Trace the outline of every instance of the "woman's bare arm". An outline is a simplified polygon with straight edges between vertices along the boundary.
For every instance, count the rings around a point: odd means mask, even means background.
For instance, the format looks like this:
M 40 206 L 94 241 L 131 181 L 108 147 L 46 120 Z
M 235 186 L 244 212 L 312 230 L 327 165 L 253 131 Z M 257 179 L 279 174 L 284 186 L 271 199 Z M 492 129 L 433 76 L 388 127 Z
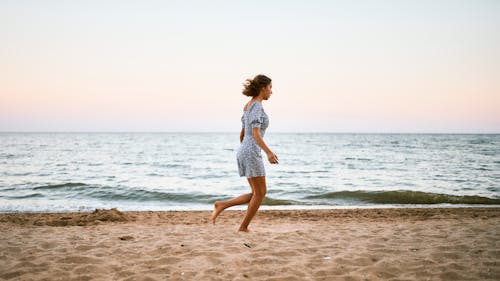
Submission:
M 244 136 L 244 129 L 243 127 L 240 133 L 240 144 L 243 140 Z
M 252 129 L 252 135 L 257 145 L 263 149 L 266 154 L 272 153 L 271 152 L 271 151 L 265 143 L 261 135 L 261 129 L 257 127 Z
M 271 151 L 265 143 L 261 135 L 261 131 L 260 128 L 257 127 L 252 129 L 252 135 L 257 145 L 263 149 L 267 155 L 269 162 L 273 164 L 277 164 L 278 162 L 278 158 L 276 154 Z

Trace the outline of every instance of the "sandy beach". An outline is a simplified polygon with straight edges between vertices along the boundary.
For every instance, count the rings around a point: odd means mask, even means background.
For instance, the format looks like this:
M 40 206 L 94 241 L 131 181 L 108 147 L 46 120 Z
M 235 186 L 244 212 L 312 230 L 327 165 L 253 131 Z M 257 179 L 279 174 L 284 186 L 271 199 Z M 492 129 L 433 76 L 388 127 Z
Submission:
M 397 208 L 391 209 L 297 210 L 260 210 L 250 226 L 252 233 L 238 233 L 237 229 L 243 216 L 243 211 L 225 211 L 219 217 L 215 226 L 209 222 L 210 211 L 123 212 L 115 209 L 76 213 L 0 213 L 0 278 L 4 280 L 500 280 L 500 208 Z

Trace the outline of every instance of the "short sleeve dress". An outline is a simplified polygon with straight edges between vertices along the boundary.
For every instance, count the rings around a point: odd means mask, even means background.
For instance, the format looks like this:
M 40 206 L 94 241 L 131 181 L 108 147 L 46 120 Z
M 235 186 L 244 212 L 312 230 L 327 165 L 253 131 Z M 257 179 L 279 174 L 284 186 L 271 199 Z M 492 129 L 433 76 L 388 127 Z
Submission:
M 247 178 L 261 176 L 265 176 L 265 170 L 260 147 L 257 144 L 252 134 L 252 129 L 257 127 L 261 129 L 261 136 L 264 137 L 267 128 L 269 124 L 269 119 L 262 106 L 261 102 L 255 101 L 243 114 L 241 118 L 242 124 L 242 128 L 244 128 L 244 137 L 237 151 L 237 163 L 240 177 L 246 176 Z

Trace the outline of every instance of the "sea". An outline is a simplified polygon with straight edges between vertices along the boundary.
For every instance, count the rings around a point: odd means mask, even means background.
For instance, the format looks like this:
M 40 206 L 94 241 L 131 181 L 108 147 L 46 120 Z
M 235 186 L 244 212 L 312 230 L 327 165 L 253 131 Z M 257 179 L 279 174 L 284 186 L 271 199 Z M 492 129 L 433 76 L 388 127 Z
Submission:
M 239 146 L 239 133 L 59 133 L 5 133 L 0 133 L 0 212 L 61 212 L 116 208 L 121 211 L 170 210 L 211 210 L 215 200 L 226 200 L 251 191 L 247 178 L 239 176 L 235 154 Z M 270 164 L 263 153 L 266 172 L 267 194 L 261 209 L 381 208 L 414 207 L 455 207 L 500 206 L 500 134 L 383 134 L 351 133 L 278 133 L 266 132 L 265 142 L 278 156 L 280 164 Z M 246 209 L 243 204 L 232 209 Z

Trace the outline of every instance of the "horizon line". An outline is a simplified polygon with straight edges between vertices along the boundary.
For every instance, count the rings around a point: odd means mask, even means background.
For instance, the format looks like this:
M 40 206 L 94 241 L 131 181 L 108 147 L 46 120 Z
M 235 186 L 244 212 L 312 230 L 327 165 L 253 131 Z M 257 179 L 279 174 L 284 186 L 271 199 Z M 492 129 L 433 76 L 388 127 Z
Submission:
M 494 135 L 500 134 L 500 132 L 406 132 L 402 131 L 388 132 L 381 131 L 379 132 L 373 131 L 375 132 L 363 131 L 358 132 L 352 131 L 319 131 L 303 132 L 281 131 L 276 132 L 269 132 L 269 134 L 440 134 L 471 135 L 475 134 Z M 97 133 L 110 134 L 114 133 L 118 134 L 123 133 L 133 133 L 144 134 L 149 133 L 153 134 L 156 133 L 160 134 L 164 133 L 179 134 L 177 133 L 192 134 L 197 133 L 195 134 L 205 133 L 209 134 L 218 133 L 231 134 L 233 133 L 238 135 L 239 131 L 0 131 L 0 134 L 19 133 L 72 133 L 76 134 L 81 133 Z

